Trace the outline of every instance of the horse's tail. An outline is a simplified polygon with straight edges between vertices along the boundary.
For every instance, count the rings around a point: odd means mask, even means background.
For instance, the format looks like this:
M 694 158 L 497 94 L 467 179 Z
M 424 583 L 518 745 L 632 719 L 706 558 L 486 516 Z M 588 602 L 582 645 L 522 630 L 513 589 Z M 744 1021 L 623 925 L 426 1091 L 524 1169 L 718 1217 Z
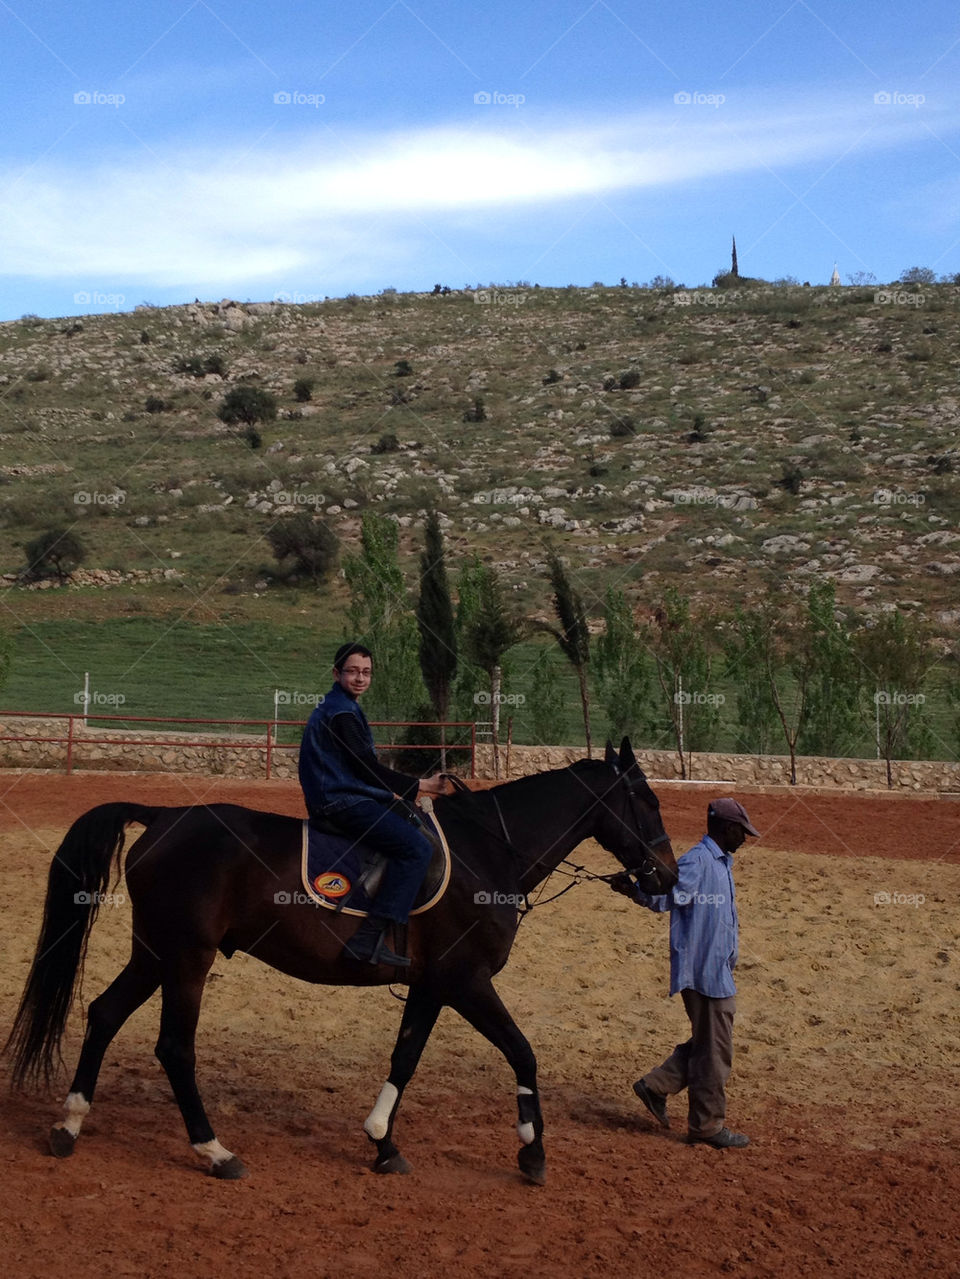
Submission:
M 60 1043 L 76 989 L 82 974 L 90 935 L 100 903 L 107 890 L 114 860 L 119 878 L 119 860 L 124 845 L 124 827 L 133 820 L 148 826 L 161 810 L 134 803 L 111 803 L 92 808 L 72 824 L 50 865 L 42 925 L 29 975 L 4 1052 L 12 1054 L 12 1086 L 50 1084 L 61 1062 Z

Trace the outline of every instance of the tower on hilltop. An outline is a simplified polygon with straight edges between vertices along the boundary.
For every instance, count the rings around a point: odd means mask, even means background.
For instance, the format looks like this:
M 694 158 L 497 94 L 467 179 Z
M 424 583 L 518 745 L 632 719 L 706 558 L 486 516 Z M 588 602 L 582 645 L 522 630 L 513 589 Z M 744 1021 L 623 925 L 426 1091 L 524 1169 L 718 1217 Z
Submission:
M 739 276 L 735 236 L 732 236 L 732 243 L 731 276 L 735 277 Z

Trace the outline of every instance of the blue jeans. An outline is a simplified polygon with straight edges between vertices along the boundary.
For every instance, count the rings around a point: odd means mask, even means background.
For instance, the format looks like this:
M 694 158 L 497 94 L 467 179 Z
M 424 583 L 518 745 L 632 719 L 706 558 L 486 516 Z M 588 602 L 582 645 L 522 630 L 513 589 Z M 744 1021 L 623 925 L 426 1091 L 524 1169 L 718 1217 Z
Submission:
M 433 854 L 432 844 L 419 828 L 398 813 L 374 800 L 364 798 L 324 815 L 345 834 L 368 843 L 387 858 L 386 869 L 374 902 L 374 912 L 401 924 L 406 923 Z

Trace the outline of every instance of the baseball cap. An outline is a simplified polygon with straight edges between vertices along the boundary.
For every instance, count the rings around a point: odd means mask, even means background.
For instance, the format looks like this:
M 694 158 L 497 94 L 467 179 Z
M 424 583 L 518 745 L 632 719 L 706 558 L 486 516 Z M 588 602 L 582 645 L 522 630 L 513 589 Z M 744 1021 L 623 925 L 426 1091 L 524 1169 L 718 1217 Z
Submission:
M 708 809 L 708 818 L 713 817 L 735 822 L 741 825 L 749 835 L 758 836 L 759 832 L 752 825 L 744 808 L 740 803 L 732 798 L 719 798 L 710 802 Z

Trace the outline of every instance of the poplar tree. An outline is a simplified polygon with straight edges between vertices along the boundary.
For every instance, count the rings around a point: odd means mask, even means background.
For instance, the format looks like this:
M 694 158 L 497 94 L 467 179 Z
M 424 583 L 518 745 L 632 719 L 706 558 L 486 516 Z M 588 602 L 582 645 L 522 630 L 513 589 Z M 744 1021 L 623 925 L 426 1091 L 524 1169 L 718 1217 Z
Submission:
M 344 560 L 344 574 L 351 593 L 348 615 L 351 626 L 351 638 L 365 644 L 374 653 L 374 682 L 366 699 L 371 719 L 399 719 L 409 717 L 424 699 L 417 658 L 417 626 L 400 566 L 398 525 L 392 520 L 373 512 L 366 512 L 362 519 L 360 551 Z
M 419 665 L 438 722 L 448 718 L 451 688 L 458 666 L 456 626 L 445 561 L 444 541 L 437 511 L 430 510 L 425 525 L 425 545 L 420 557 L 420 590 L 416 613 L 419 636 Z M 441 750 L 442 768 L 446 767 L 443 731 L 441 729 Z
M 563 654 L 575 669 L 578 679 L 588 758 L 592 755 L 590 719 L 590 700 L 587 679 L 587 667 L 590 657 L 590 638 L 586 615 L 581 596 L 574 589 L 556 552 L 550 552 L 548 559 L 550 580 L 554 593 L 554 608 L 560 627 L 544 624 L 540 625 L 553 635 Z

